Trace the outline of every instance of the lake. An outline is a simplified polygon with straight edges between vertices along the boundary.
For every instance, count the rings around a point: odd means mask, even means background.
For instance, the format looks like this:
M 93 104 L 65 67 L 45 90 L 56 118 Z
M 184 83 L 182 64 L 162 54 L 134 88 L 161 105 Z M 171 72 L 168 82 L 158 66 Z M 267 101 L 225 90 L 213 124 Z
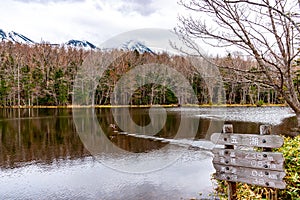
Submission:
M 186 199 L 206 197 L 212 192 L 214 183 L 210 179 L 213 172 L 211 149 L 215 146 L 208 140 L 213 132 L 220 132 L 224 123 L 231 123 L 234 127 L 234 132 L 245 133 L 259 133 L 259 125 L 264 124 L 273 125 L 273 134 L 290 134 L 292 128 L 297 125 L 297 121 L 292 111 L 286 107 L 245 107 L 197 108 L 189 107 L 167 108 L 154 107 L 150 109 L 144 108 L 114 108 L 88 109 L 81 108 L 73 109 L 0 109 L 0 199 L 154 199 Z

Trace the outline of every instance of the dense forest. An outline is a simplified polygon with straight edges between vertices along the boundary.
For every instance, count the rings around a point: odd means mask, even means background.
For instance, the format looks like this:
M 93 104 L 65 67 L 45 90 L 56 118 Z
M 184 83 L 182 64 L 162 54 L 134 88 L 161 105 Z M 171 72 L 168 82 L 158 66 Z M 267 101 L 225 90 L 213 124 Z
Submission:
M 0 106 L 45 106 L 72 105 L 72 98 L 74 81 L 77 73 L 81 68 L 86 57 L 92 53 L 101 55 L 103 52 L 94 52 L 63 46 L 55 46 L 45 43 L 46 44 L 30 45 L 16 44 L 9 42 L 0 42 Z M 187 61 L 184 56 L 174 55 L 145 53 L 141 54 L 136 51 L 129 51 L 127 52 L 122 52 L 122 56 L 112 62 L 105 72 L 101 79 L 97 80 L 97 87 L 93 96 L 96 105 L 107 105 L 111 104 L 110 99 L 115 86 L 119 79 L 127 72 L 136 66 L 152 63 L 162 64 L 170 67 L 176 70 L 188 80 L 194 91 L 200 104 L 210 104 L 214 103 L 210 94 L 207 86 L 201 75 L 195 69 L 191 62 Z M 264 103 L 284 103 L 281 97 L 271 88 L 265 85 L 254 83 L 248 78 L 236 70 L 231 69 L 230 66 L 233 65 L 255 70 L 256 63 L 237 54 L 229 54 L 224 57 L 217 57 L 211 58 L 221 66 L 220 70 L 223 80 L 227 104 L 255 104 L 260 105 Z M 145 84 L 138 88 L 130 98 L 130 104 L 135 105 L 176 104 L 180 103 L 176 96 L 171 89 L 158 84 Z M 112 54 L 118 50 L 113 50 L 110 52 L 104 52 Z

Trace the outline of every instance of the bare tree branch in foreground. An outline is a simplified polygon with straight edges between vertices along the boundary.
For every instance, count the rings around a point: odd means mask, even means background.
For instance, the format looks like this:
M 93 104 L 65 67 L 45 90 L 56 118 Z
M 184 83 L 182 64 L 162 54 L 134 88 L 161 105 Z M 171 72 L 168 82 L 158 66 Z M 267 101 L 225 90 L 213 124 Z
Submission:
M 184 16 L 179 17 L 180 25 L 174 30 L 183 38 L 200 38 L 218 47 L 231 46 L 237 47 L 252 57 L 257 63 L 257 68 L 248 73 L 261 72 L 259 81 L 274 88 L 279 93 L 283 96 L 285 100 L 299 117 L 300 111 L 299 91 L 294 84 L 296 73 L 295 61 L 299 56 L 300 52 L 299 45 L 300 28 L 298 20 L 299 6 L 299 2 L 294 0 L 261 0 L 257 1 L 245 0 L 238 1 L 232 0 L 182 0 L 178 3 L 198 15 Z

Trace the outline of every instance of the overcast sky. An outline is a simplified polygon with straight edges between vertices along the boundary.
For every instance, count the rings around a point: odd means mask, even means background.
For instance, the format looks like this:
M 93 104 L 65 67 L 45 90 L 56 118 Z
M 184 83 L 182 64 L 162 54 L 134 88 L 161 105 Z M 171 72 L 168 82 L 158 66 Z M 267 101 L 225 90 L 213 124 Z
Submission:
M 173 29 L 178 22 L 177 18 L 178 14 L 186 12 L 182 7 L 177 4 L 177 0 L 49 0 L 8 0 L 1 1 L 0 12 L 0 29 L 6 31 L 14 31 L 22 34 L 37 42 L 42 40 L 54 43 L 62 43 L 72 39 L 87 40 L 98 45 L 114 36 L 124 32 L 142 28 L 156 28 Z

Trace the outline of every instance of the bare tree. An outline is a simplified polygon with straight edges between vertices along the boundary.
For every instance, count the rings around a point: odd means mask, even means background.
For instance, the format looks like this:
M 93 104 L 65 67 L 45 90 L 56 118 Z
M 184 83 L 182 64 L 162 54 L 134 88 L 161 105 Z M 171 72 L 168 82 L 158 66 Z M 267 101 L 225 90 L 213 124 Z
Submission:
M 299 93 L 295 88 L 293 81 L 295 74 L 295 60 L 299 55 L 299 43 L 296 42 L 300 34 L 300 28 L 297 19 L 299 11 L 298 1 L 294 0 L 260 0 L 258 1 L 246 0 L 182 0 L 178 3 L 199 15 L 183 16 L 179 17 L 180 25 L 176 28 L 176 32 L 184 39 L 193 38 L 202 38 L 205 42 L 218 47 L 233 46 L 237 47 L 257 61 L 257 67 L 253 68 L 236 69 L 234 65 L 232 68 L 244 73 L 245 77 L 260 83 L 273 87 L 276 91 L 282 95 L 288 104 L 295 112 L 300 117 L 300 108 Z M 260 80 L 255 74 L 259 74 Z M 194 17 L 201 15 L 202 18 Z M 208 16 L 209 18 L 203 16 Z

